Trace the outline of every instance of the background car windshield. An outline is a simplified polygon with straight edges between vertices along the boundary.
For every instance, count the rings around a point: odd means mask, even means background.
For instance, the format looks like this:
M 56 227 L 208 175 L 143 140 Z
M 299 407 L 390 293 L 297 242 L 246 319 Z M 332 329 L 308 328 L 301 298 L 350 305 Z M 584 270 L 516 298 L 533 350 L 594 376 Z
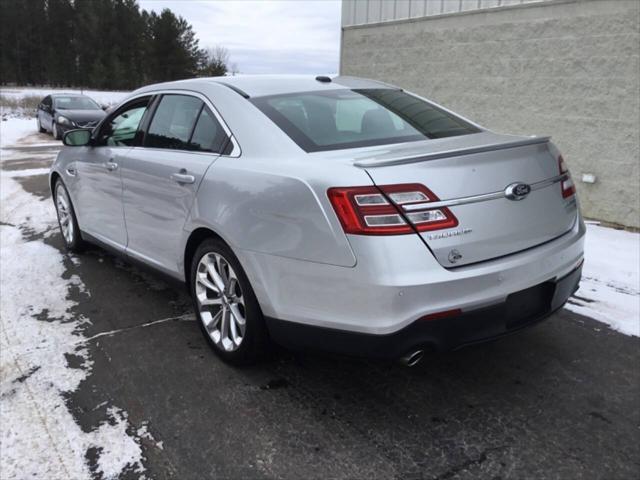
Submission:
M 320 92 L 308 92 L 253 98 L 252 102 L 307 152 L 388 144 L 477 133 L 479 129 L 461 119 L 401 90 L 389 89 L 362 89 L 358 90 L 336 90 Z
M 54 97 L 54 106 L 56 109 L 77 110 L 100 110 L 100 106 L 96 102 L 91 99 L 87 97 L 73 96 L 67 97 Z

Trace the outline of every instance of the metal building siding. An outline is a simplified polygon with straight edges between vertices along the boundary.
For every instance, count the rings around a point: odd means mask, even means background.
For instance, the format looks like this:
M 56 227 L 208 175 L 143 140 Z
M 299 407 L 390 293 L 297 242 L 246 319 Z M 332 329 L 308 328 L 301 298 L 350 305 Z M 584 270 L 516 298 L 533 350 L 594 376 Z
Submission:
M 543 2 L 549 0 L 343 0 L 342 13 L 342 26 L 364 25 L 396 20 L 462 12 L 466 11 L 514 5 L 535 2 Z

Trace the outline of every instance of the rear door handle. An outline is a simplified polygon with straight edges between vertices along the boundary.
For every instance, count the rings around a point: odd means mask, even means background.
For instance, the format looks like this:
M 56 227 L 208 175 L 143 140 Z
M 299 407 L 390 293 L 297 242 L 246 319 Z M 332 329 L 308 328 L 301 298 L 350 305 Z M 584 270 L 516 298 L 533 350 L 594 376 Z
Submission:
M 195 177 L 192 175 L 187 174 L 183 173 L 174 173 L 170 175 L 171 180 L 181 184 L 191 184 L 195 183 Z
M 118 164 L 114 162 L 108 161 L 110 162 L 105 162 L 105 166 L 108 171 L 113 171 L 117 170 L 118 166 Z

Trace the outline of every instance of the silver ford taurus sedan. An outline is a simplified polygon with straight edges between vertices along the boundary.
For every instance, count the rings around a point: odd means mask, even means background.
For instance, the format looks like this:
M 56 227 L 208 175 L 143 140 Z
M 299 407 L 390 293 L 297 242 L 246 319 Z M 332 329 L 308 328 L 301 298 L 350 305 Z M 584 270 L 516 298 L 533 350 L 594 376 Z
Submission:
M 351 77 L 246 76 L 195 79 L 147 86 L 134 92 L 92 130 L 73 130 L 64 135 L 65 146 L 51 168 L 50 183 L 63 237 L 68 249 L 78 251 L 86 241 L 105 246 L 187 283 L 201 329 L 216 353 L 231 364 L 248 364 L 261 357 L 271 341 L 293 348 L 316 349 L 369 357 L 404 359 L 408 365 L 417 363 L 425 349 L 450 349 L 502 336 L 535 323 L 561 308 L 577 287 L 581 273 L 585 230 L 571 177 L 560 153 L 547 137 L 521 137 L 494 133 L 436 104 L 392 85 Z

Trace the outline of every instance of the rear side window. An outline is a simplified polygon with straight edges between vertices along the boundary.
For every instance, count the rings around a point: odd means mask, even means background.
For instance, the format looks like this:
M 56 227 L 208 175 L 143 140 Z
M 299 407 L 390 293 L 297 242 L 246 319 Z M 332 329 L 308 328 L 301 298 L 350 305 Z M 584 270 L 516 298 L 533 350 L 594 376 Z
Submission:
M 200 112 L 203 102 L 195 97 L 183 95 L 163 95 L 154 114 L 145 138 L 145 147 L 190 150 L 189 140 Z
M 199 116 L 189 144 L 189 149 L 191 150 L 208 152 L 221 153 L 224 148 L 228 138 L 224 130 L 211 111 L 205 106 L 201 111 Z
M 368 89 L 350 90 L 343 89 L 321 92 L 306 92 L 253 98 L 251 101 L 301 147 L 308 152 L 389 144 L 477 133 L 479 129 L 465 121 L 403 91 L 392 89 Z

